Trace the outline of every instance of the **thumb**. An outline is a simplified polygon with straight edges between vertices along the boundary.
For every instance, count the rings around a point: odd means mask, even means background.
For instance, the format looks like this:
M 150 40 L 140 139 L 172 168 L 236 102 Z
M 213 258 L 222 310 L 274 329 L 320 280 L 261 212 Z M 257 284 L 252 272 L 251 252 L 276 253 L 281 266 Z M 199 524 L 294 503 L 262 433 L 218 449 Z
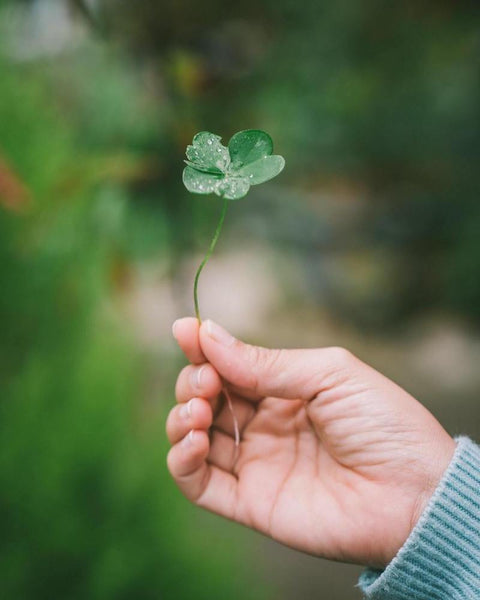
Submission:
M 201 348 L 207 359 L 223 378 L 230 383 L 259 397 L 272 396 L 288 399 L 301 399 L 307 402 L 311 400 L 323 390 L 334 385 L 355 360 L 349 352 L 340 348 L 302 349 L 269 349 L 243 343 L 213 321 L 207 320 L 202 324 L 199 334 Z

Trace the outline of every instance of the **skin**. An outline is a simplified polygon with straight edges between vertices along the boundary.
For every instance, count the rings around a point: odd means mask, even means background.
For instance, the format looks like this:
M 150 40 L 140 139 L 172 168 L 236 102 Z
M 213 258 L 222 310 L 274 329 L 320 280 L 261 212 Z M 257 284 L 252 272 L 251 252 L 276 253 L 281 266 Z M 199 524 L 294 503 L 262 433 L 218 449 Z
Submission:
M 285 350 L 269 349 L 244 344 L 209 320 L 200 325 L 195 318 L 183 318 L 174 323 L 174 335 L 190 363 L 179 374 L 176 386 L 177 404 L 167 417 L 166 432 L 172 445 L 167 458 L 168 469 L 183 494 L 196 505 L 257 530 L 292 548 L 324 558 L 384 568 L 404 543 L 430 498 L 452 457 L 456 444 L 433 415 L 403 389 L 341 348 Z M 241 432 L 240 447 L 235 448 L 233 419 L 221 392 L 224 383 L 228 388 Z

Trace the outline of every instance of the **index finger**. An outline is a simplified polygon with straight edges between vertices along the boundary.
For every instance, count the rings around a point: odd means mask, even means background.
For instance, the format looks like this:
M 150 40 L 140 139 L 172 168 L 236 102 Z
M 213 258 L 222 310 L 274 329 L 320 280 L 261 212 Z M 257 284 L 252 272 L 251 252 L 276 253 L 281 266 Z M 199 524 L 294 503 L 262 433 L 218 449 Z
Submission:
M 186 317 L 177 320 L 173 323 L 172 332 L 180 347 L 191 364 L 201 364 L 207 362 L 207 360 L 201 349 L 199 341 L 199 323 L 197 319 L 193 317 Z

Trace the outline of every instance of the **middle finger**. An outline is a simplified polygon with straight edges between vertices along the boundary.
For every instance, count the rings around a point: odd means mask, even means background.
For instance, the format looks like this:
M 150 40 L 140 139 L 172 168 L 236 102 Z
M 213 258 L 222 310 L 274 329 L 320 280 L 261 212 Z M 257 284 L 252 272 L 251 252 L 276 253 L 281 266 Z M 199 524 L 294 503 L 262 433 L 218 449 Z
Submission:
M 220 392 L 222 388 L 222 382 L 220 376 L 210 363 L 205 363 L 202 365 L 189 365 L 183 368 L 177 379 L 175 390 L 177 402 L 181 403 L 186 402 L 195 396 L 211 399 L 215 398 Z

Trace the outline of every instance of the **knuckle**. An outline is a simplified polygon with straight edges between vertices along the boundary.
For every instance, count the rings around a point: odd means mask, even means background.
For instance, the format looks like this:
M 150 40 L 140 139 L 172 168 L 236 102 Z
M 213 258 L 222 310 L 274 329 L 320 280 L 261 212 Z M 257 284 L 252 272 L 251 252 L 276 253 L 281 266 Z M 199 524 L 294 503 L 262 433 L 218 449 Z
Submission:
M 256 346 L 244 345 L 243 350 L 243 359 L 244 365 L 246 370 L 245 375 L 248 381 L 248 387 L 252 388 L 253 390 L 257 390 L 258 380 L 258 375 L 260 370 L 259 365 L 261 360 L 260 355 L 260 348 Z
M 221 379 L 219 374 L 217 370 L 209 363 L 205 363 L 204 374 L 205 372 L 206 385 L 210 388 L 216 390 L 219 385 L 221 386 Z
M 185 366 L 187 367 L 182 368 L 177 377 L 176 382 L 176 390 L 179 390 L 180 387 L 187 377 L 188 376 L 188 372 L 190 368 L 190 365 Z
M 167 436 L 170 441 L 171 435 L 172 430 L 173 410 L 171 410 L 168 415 L 166 420 L 165 427 L 165 431 Z
M 173 444 L 179 427 L 179 416 L 180 404 L 171 409 L 167 417 L 165 428 L 166 434 L 168 439 L 171 444 Z
M 284 354 L 284 350 L 280 349 L 268 349 L 260 347 L 251 347 L 251 355 L 252 363 L 256 369 L 262 372 L 268 372 L 277 370 L 277 367 L 282 364 Z
M 285 349 L 270 349 L 265 352 L 266 358 L 265 356 L 266 367 L 270 370 L 274 371 L 283 366 L 284 362 Z
M 260 348 L 256 346 L 248 345 L 244 345 L 244 351 L 245 357 L 248 363 L 253 367 L 259 363 L 260 357 Z
M 343 347 L 339 347 L 335 346 L 327 349 L 329 360 L 332 366 L 336 370 L 342 370 L 350 368 L 354 364 L 355 358 L 351 352 Z
M 171 448 L 167 455 L 166 460 L 167 468 L 171 475 L 174 476 L 175 469 L 174 460 L 175 462 L 174 452 L 174 448 Z
M 189 364 L 187 365 L 181 369 L 177 378 L 177 382 L 181 382 L 187 378 L 190 371 L 191 371 L 193 365 Z
M 249 350 L 249 362 L 251 367 L 252 385 L 253 390 L 257 393 L 259 393 L 259 382 L 265 378 L 274 375 L 276 377 L 280 377 L 282 370 L 282 368 L 285 364 L 284 349 L 269 349 L 261 347 L 252 346 Z
M 190 382 L 190 376 L 193 369 L 195 369 L 194 365 L 189 364 L 182 369 L 179 374 L 176 381 L 175 388 L 175 393 L 177 401 L 184 399 L 188 394 L 191 387 Z

